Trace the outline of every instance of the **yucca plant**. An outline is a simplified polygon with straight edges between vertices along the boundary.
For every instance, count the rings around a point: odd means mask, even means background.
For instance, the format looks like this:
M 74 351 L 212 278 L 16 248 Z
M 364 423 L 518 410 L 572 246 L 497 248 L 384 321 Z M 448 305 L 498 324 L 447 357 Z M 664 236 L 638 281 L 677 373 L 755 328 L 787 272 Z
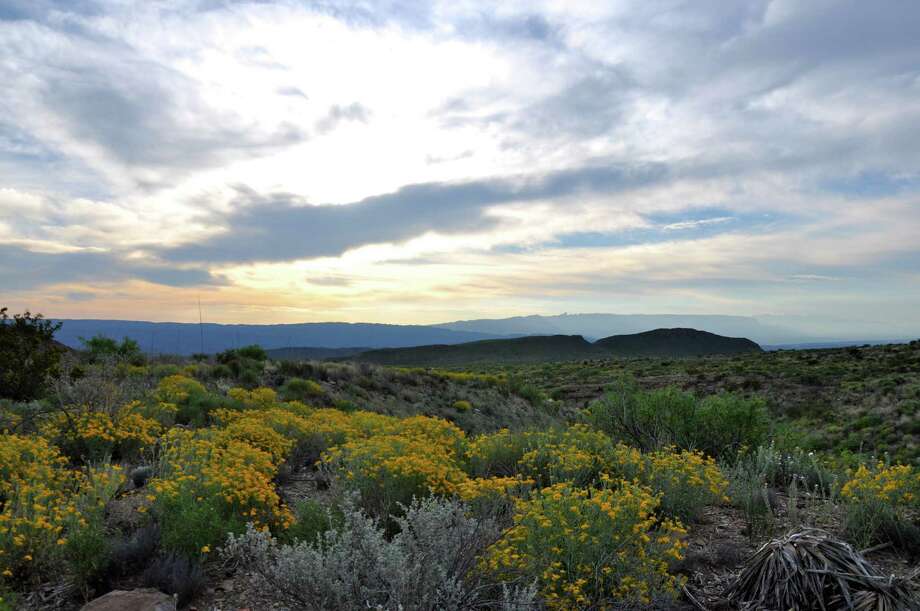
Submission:
M 845 542 L 839 541 L 824 531 L 809 529 L 769 541 L 758 550 L 726 593 L 729 599 L 739 604 L 743 608 L 781 611 L 790 609 L 831 611 L 842 610 L 873 611 L 920 610 L 920 603 L 912 594 L 907 580 L 879 575 L 866 559 Z

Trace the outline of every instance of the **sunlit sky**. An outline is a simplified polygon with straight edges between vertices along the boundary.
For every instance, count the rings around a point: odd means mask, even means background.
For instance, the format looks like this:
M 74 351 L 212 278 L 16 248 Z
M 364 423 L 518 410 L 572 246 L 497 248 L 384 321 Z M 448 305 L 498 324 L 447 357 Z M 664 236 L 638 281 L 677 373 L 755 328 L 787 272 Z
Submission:
M 200 298 L 207 320 L 219 322 L 357 321 L 411 323 L 560 312 L 779 314 L 889 323 L 893 332 L 920 331 L 920 4 L 914 0 L 632 1 L 336 1 L 126 0 L 2 0 L 0 18 L 0 304 L 59 317 L 193 321 Z

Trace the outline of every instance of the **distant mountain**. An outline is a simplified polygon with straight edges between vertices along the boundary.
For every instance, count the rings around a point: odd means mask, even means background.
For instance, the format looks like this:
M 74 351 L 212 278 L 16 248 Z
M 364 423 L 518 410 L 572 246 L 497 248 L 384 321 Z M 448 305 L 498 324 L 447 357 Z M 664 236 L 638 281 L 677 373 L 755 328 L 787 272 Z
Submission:
M 345 358 L 372 350 L 368 347 L 333 348 L 319 347 L 286 347 L 266 350 L 268 357 L 273 360 L 317 360 Z
M 368 351 L 356 356 L 354 360 L 366 361 L 384 365 L 421 366 L 454 366 L 482 362 L 516 363 L 567 360 L 586 358 L 603 358 L 607 354 L 579 335 L 555 335 L 551 336 L 532 336 L 504 339 L 488 340 L 452 345 L 433 345 L 394 349 L 385 349 Z
M 767 345 L 763 345 L 762 348 L 767 351 L 782 350 L 800 350 L 827 349 L 851 347 L 871 346 L 910 343 L 911 339 L 901 338 L 903 339 L 885 339 L 863 340 L 833 341 Z
M 728 337 L 688 328 L 674 328 L 672 329 L 659 329 L 636 334 L 611 336 L 597 341 L 594 346 L 601 348 L 613 356 L 636 357 L 685 357 L 715 355 L 728 355 L 762 351 L 761 347 L 750 339 Z
M 637 334 L 611 336 L 593 343 L 578 335 L 529 336 L 516 338 L 489 340 L 453 345 L 432 345 L 393 349 L 371 350 L 349 358 L 385 365 L 416 366 L 461 366 L 479 363 L 517 363 L 558 361 L 620 357 L 670 357 L 675 358 L 723 354 L 727 355 L 763 351 L 757 344 L 748 339 L 726 337 L 694 329 L 679 328 L 675 329 L 660 329 Z
M 631 315 L 609 314 L 565 314 L 554 316 L 526 316 L 501 319 L 485 319 L 458 321 L 440 324 L 435 327 L 458 331 L 488 333 L 497 335 L 572 334 L 582 335 L 592 340 L 616 334 L 632 334 L 663 328 L 695 328 L 730 337 L 747 337 L 759 343 L 780 344 L 828 340 L 823 337 L 817 337 L 786 327 L 764 323 L 753 317 L 713 315 Z
M 80 348 L 80 337 L 90 338 L 98 334 L 119 340 L 128 337 L 138 342 L 144 352 L 188 355 L 198 352 L 213 353 L 249 344 L 258 344 L 267 350 L 295 346 L 321 346 L 327 348 L 350 348 L 362 345 L 370 348 L 411 346 L 429 344 L 453 344 L 495 338 L 494 334 L 453 330 L 421 325 L 394 325 L 359 323 L 310 323 L 269 325 L 227 324 L 161 323 L 137 321 L 64 319 L 62 328 L 54 335 L 57 340 L 70 347 Z

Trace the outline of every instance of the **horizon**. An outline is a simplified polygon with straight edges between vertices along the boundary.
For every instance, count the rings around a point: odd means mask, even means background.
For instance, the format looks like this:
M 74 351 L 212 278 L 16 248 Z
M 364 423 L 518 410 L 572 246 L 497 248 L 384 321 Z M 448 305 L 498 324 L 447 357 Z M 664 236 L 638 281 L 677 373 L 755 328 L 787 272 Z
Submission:
M 672 2 L 570 3 L 430 3 L 165 0 L 157 3 L 80 0 L 69 2 L 14 0 L 0 7 L 0 74 L 9 85 L 0 112 L 0 306 L 65 319 L 198 323 L 198 300 L 207 322 L 221 324 L 290 324 L 324 322 L 433 325 L 465 320 L 630 311 L 620 315 L 739 316 L 814 329 L 816 336 L 891 339 L 920 336 L 920 40 L 916 36 L 920 4 L 898 1 L 879 7 L 854 0 L 755 0 L 734 5 Z

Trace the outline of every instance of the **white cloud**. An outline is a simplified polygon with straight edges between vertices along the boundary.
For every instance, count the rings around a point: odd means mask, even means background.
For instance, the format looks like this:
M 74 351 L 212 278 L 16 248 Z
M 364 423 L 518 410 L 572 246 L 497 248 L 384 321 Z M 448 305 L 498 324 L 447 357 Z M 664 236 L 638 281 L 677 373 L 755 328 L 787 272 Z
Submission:
M 842 305 L 873 276 L 892 290 L 917 259 L 920 84 L 915 31 L 920 9 L 907 2 L 880 7 L 860 2 L 625 2 L 390 3 L 176 2 L 21 3 L 0 12 L 0 77 L 8 85 L 0 106 L 0 244 L 43 254 L 94 252 L 117 261 L 118 279 L 140 274 L 185 286 L 221 271 L 236 285 L 212 290 L 265 303 L 255 292 L 283 288 L 285 308 L 300 298 L 322 295 L 349 317 L 370 312 L 374 293 L 393 299 L 377 313 L 396 317 L 409 300 L 435 319 L 450 311 L 445 293 L 472 315 L 497 294 L 520 308 L 611 309 L 632 294 L 637 303 L 735 310 L 767 302 L 800 309 L 835 299 Z M 582 178 L 588 169 L 656 167 L 655 180 L 626 189 Z M 563 236 L 588 233 L 614 236 L 610 245 L 559 247 Z M 407 185 L 428 185 L 430 197 L 399 203 Z M 471 202 L 456 195 L 482 188 Z M 174 277 L 161 272 L 166 265 L 178 266 Z M 791 289 L 812 294 L 793 299 Z

